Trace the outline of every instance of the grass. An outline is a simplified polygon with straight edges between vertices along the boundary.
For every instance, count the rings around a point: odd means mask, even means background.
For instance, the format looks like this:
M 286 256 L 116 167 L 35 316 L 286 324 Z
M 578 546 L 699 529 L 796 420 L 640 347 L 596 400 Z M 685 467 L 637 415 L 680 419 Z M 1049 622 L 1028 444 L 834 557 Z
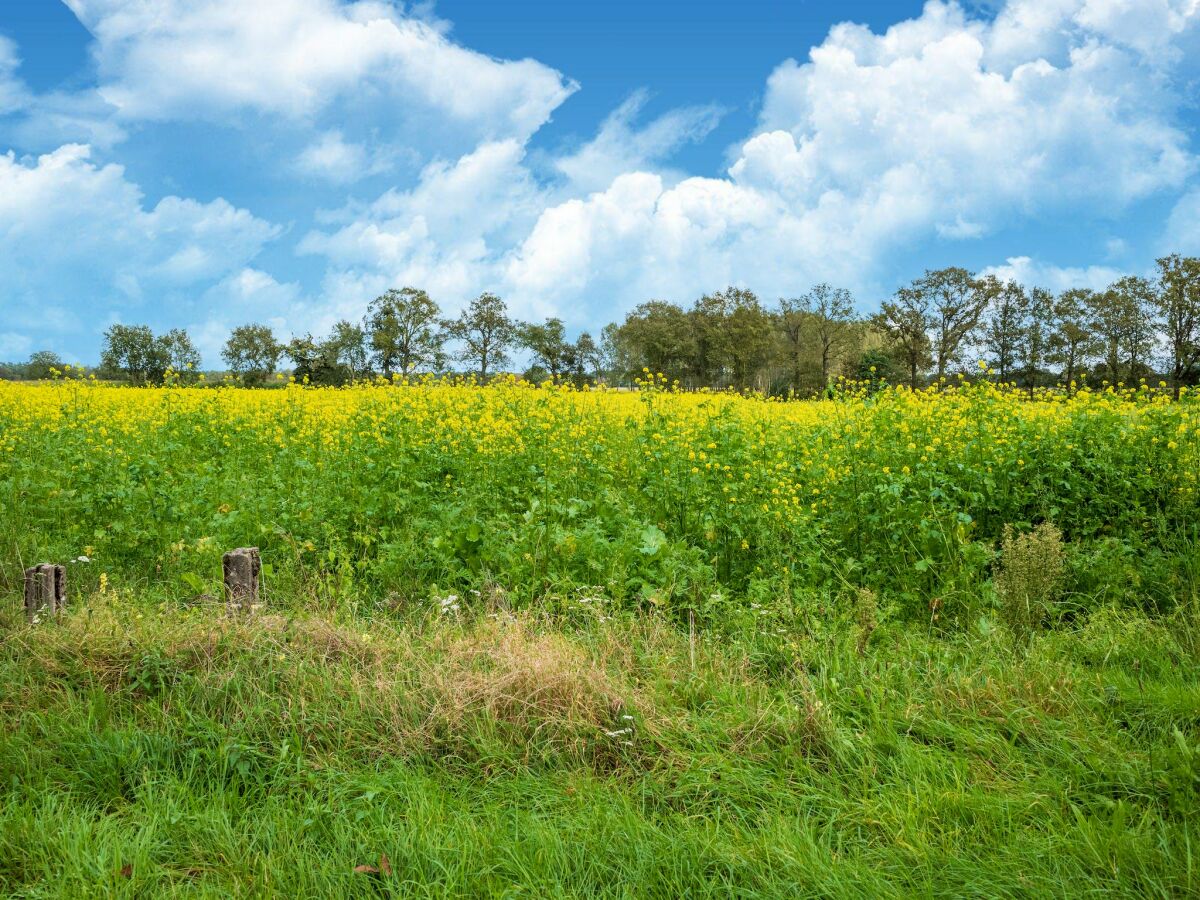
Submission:
M 1025 395 L 984 383 L 784 404 L 725 395 L 543 389 L 503 381 L 486 388 L 434 381 L 411 386 L 272 391 L 0 386 L 0 876 L 0 894 L 20 897 L 199 896 L 880 897 L 1199 896 L 1200 763 L 1200 403 L 1141 392 Z M 222 551 L 260 546 L 267 607 L 248 619 L 228 619 L 216 602 Z M 40 559 L 67 564 L 72 607 L 58 620 L 25 625 L 18 597 L 21 568 Z
M 1001 629 L 945 631 L 896 622 L 818 626 L 797 642 L 749 628 L 691 634 L 655 613 L 588 610 L 572 616 L 510 611 L 500 594 L 446 614 L 436 604 L 386 613 L 327 612 L 293 598 L 272 598 L 270 613 L 231 620 L 210 604 L 111 592 L 84 598 L 60 620 L 27 627 L 9 602 L 0 621 L 0 892 L 13 897 L 160 896 L 1015 896 L 1188 896 L 1200 890 L 1195 851 L 1200 808 L 1200 688 L 1196 661 L 1167 622 L 1108 606 L 1017 643 Z

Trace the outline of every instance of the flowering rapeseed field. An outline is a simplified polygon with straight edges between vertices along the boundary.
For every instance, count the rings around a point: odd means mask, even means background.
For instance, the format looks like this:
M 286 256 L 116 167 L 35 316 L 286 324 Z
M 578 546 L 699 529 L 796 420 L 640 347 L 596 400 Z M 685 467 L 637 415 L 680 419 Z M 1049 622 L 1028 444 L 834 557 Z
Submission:
M 496 583 L 526 599 L 598 590 L 618 604 L 650 603 L 708 614 L 747 598 L 763 604 L 815 589 L 868 586 L 903 608 L 922 611 L 933 599 L 946 614 L 975 598 L 1003 529 L 1053 521 L 1071 547 L 1075 589 L 1117 590 L 1133 582 L 1144 597 L 1169 599 L 1187 572 L 1176 544 L 1195 527 L 1200 475 L 1200 404 L 1149 391 L 1024 394 L 985 383 L 927 391 L 847 392 L 823 401 L 781 402 L 723 394 L 676 393 L 651 383 L 634 392 L 532 386 L 510 380 L 482 387 L 444 381 L 331 389 L 121 388 L 68 381 L 31 386 L 0 383 L 0 484 L 7 541 L 23 559 L 90 557 L 86 577 L 210 583 L 223 549 L 258 544 L 275 578 L 322 577 L 379 597 L 425 596 L 432 585 L 461 592 Z

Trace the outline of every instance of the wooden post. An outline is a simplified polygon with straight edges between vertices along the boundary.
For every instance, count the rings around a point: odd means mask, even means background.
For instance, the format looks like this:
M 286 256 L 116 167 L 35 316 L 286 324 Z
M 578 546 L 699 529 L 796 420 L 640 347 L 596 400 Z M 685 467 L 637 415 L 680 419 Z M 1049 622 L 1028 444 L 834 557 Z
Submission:
M 44 563 L 25 570 L 24 596 L 27 621 L 31 623 L 36 621 L 44 614 L 55 614 L 66 608 L 66 574 L 64 566 Z
M 261 563 L 258 547 L 237 548 L 223 555 L 223 570 L 225 594 L 228 612 L 232 613 L 242 610 L 251 610 L 258 604 Z

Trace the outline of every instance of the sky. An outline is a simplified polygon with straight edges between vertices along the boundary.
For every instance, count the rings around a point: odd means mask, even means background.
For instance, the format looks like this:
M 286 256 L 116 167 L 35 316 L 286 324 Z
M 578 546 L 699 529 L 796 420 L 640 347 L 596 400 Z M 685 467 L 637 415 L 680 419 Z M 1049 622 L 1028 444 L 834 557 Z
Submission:
M 1126 272 L 1147 272 L 1164 252 L 1200 253 L 1200 0 L 1014 0 L 976 3 L 753 0 L 685 3 L 444 0 L 413 4 L 375 0 L 6 0 L 0 6 L 0 360 L 20 360 L 46 348 L 73 362 L 97 362 L 104 330 L 115 323 L 188 328 L 210 368 L 231 328 L 250 322 L 269 323 L 281 339 L 361 318 L 369 301 L 389 287 L 421 286 L 450 314 L 484 290 L 500 294 L 520 319 L 560 316 L 572 332 L 598 329 L 651 297 L 686 303 L 729 284 L 753 289 L 767 304 L 823 281 L 849 288 L 864 312 L 926 269 L 954 264 L 1053 289 L 1104 285 Z

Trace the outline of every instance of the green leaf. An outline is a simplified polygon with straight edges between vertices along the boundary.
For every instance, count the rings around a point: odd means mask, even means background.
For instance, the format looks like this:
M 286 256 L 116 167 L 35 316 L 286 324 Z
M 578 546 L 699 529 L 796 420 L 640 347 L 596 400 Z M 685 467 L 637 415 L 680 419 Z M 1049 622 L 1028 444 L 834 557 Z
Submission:
M 666 542 L 666 535 L 655 525 L 651 524 L 644 527 L 640 534 L 641 542 L 640 552 L 646 555 L 655 555 Z
M 198 594 L 204 592 L 206 588 L 206 584 L 202 578 L 193 572 L 185 572 L 180 576 L 182 581 L 193 591 Z

